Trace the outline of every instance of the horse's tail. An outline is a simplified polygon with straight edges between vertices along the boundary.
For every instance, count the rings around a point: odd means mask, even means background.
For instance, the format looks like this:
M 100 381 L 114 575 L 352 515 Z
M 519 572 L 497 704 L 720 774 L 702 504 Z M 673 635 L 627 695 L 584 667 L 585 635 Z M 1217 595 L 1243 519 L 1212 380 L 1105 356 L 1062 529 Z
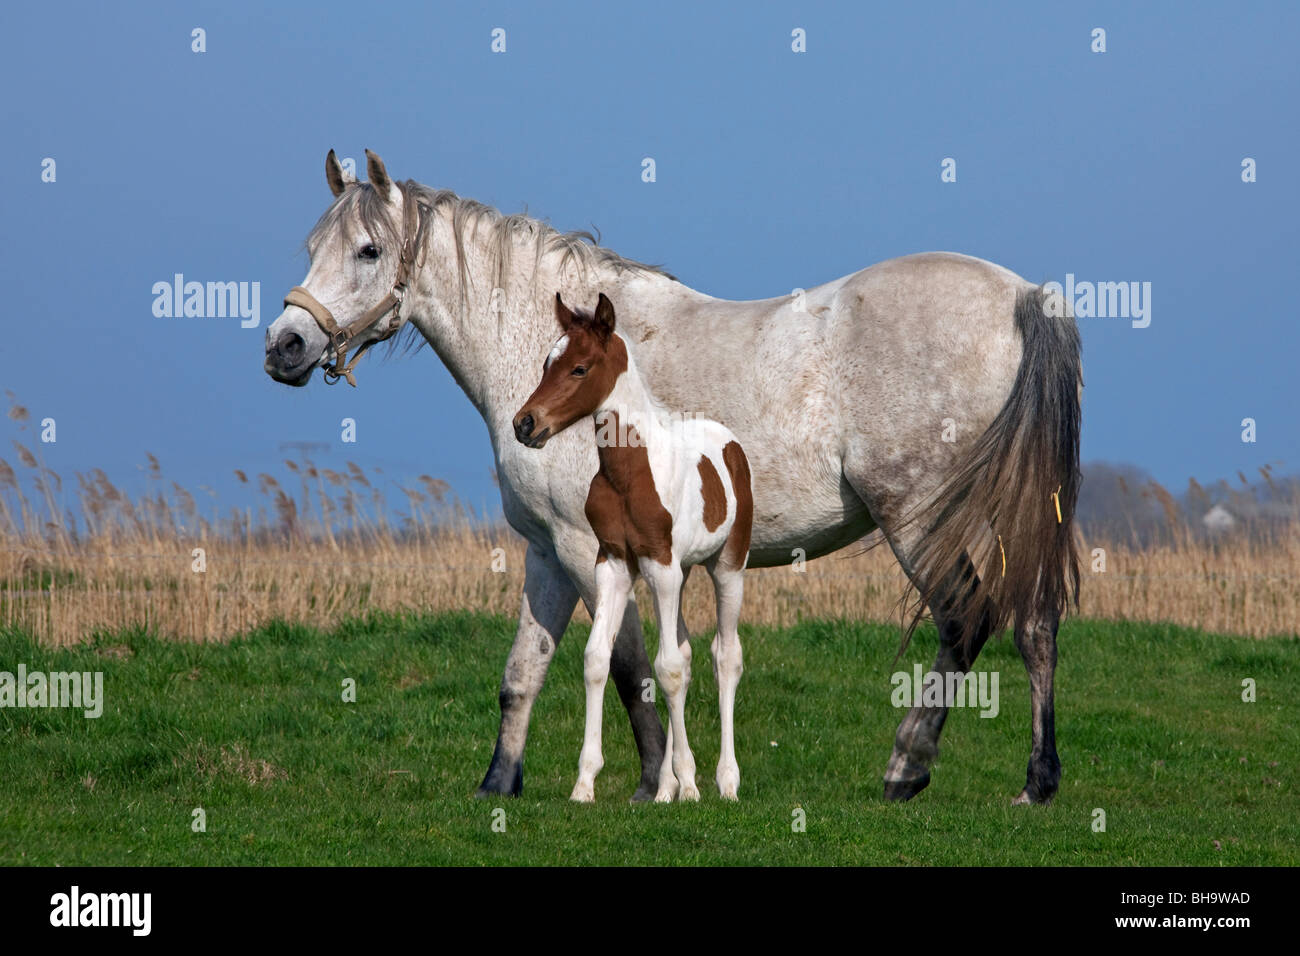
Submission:
M 902 639 L 904 647 L 931 601 L 942 600 L 944 615 L 961 627 L 963 645 L 984 625 L 992 635 L 1001 632 L 1013 618 L 1022 623 L 1037 615 L 1062 615 L 1071 597 L 1077 607 L 1080 571 L 1072 525 L 1081 475 L 1079 462 L 1081 374 L 1080 336 L 1072 315 L 1064 307 L 1045 310 L 1042 287 L 1018 292 L 1013 315 L 1022 340 L 1022 356 L 1013 387 L 1002 409 L 954 471 L 913 518 L 928 530 L 912 557 L 913 577 L 921 599 Z M 1051 302 L 1063 306 L 1059 295 Z

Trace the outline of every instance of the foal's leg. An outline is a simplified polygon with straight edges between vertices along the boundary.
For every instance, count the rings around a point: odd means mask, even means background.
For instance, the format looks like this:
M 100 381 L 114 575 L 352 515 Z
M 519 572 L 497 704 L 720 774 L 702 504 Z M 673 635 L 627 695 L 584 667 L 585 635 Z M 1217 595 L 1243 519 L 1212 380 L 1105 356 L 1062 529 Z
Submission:
M 938 741 L 948 713 L 946 703 L 938 706 L 914 705 L 898 727 L 894 748 L 884 777 L 884 797 L 891 800 L 907 800 L 925 788 L 930 781 L 930 767 L 938 755 Z M 957 594 L 957 588 L 974 588 L 975 568 L 965 559 L 960 573 L 951 574 L 931 608 L 939 633 L 939 647 L 933 670 L 942 675 L 967 673 L 989 636 L 989 620 L 986 614 L 967 644 L 963 647 L 961 627 L 946 613 L 953 603 L 949 595 Z
M 738 632 L 738 624 L 743 598 L 744 571 L 725 569 L 714 565 L 709 569 L 714 583 L 717 614 L 717 632 L 711 647 L 714 671 L 718 686 L 721 733 L 720 753 L 716 779 L 720 794 L 726 799 L 737 800 L 740 774 L 734 746 L 734 710 L 736 690 L 743 670 L 742 650 Z
M 610 664 L 610 676 L 630 720 L 641 765 L 641 780 L 631 799 L 633 803 L 648 801 L 655 795 L 665 748 L 664 730 L 654 701 L 645 693 L 646 682 L 652 680 L 652 672 L 643 637 L 639 613 L 634 598 L 629 598 L 614 640 Z M 583 601 L 593 619 L 596 611 L 595 559 L 598 552 L 594 536 L 587 526 L 581 535 L 563 539 L 567 547 L 560 552 L 561 561 L 579 590 Z M 586 550 L 586 544 L 592 544 L 591 551 Z
M 632 578 L 626 565 L 621 561 L 602 555 L 596 562 L 597 605 L 589 640 L 584 653 L 584 678 L 586 690 L 586 717 L 584 739 L 580 757 L 579 775 L 570 799 L 581 802 L 594 802 L 594 779 L 603 766 L 602 739 L 602 723 L 605 686 L 609 675 L 612 650 L 632 586 Z
M 647 699 L 645 682 L 651 678 L 652 671 L 647 654 L 638 611 L 633 601 L 629 601 L 615 639 L 611 661 L 611 675 L 621 701 L 629 716 L 641 765 L 641 777 L 637 789 L 631 797 L 633 803 L 649 801 L 657 789 L 662 760 L 666 750 L 665 734 L 653 699 Z
M 660 770 L 656 795 L 656 802 L 667 802 L 675 799 L 678 792 L 678 784 L 672 769 L 672 727 L 670 721 L 667 727 L 665 748 Z M 679 600 L 678 623 L 678 645 L 681 649 L 686 662 L 686 676 L 688 687 L 690 680 L 690 669 L 692 654 L 689 632 L 681 610 L 684 600 L 684 590 L 691 568 L 686 568 L 683 573 L 683 577 Z
M 699 793 L 695 780 L 695 762 L 689 747 L 684 720 L 684 710 L 689 679 L 689 660 L 678 643 L 677 627 L 680 611 L 683 574 L 675 559 L 667 566 L 650 560 L 641 562 L 642 573 L 654 598 L 660 634 L 655 670 L 659 685 L 665 696 L 669 710 L 672 735 L 672 770 L 678 784 L 678 799 L 698 801 Z M 664 802 L 672 799 L 672 795 L 664 792 L 662 788 L 655 801 Z
M 1015 625 L 1015 642 L 1024 662 L 1030 681 L 1032 711 L 1032 748 L 1028 766 L 1026 787 L 1014 800 L 1013 804 L 1050 803 L 1058 788 L 1062 768 L 1055 747 L 1053 682 L 1057 655 L 1056 639 L 1059 617 L 1043 615 Z

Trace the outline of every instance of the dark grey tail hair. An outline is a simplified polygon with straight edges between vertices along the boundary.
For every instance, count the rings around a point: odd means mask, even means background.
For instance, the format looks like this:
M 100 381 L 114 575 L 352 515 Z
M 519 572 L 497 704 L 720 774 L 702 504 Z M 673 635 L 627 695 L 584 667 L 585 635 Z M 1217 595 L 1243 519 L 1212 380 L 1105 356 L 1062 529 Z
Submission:
M 1080 431 L 1081 345 L 1077 325 L 1070 314 L 1047 315 L 1041 287 L 1017 294 L 1013 317 L 1024 347 L 1015 382 L 1004 406 L 958 467 L 916 513 L 908 517 L 928 530 L 914 554 L 912 580 L 920 599 L 901 640 L 904 649 L 928 606 L 940 600 L 943 614 L 961 628 L 963 651 L 981 625 L 996 635 L 1014 618 L 1023 623 L 1038 615 L 1063 615 L 1071 597 L 1077 607 L 1080 576 L 1078 554 L 1072 526 L 1080 481 L 1079 448 Z

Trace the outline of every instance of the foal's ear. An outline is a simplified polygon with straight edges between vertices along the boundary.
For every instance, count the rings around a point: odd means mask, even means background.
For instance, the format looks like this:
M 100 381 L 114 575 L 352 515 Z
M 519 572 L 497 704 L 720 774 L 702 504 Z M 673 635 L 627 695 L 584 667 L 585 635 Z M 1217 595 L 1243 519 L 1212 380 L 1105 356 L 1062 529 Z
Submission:
M 346 186 L 356 182 L 355 176 L 345 171 L 332 148 L 326 157 L 326 174 L 327 182 L 333 195 L 337 197 L 343 192 Z
M 370 184 L 381 196 L 388 197 L 392 189 L 393 184 L 388 174 L 381 158 L 366 148 L 367 166 L 367 177 Z
M 573 324 L 575 319 L 574 313 L 564 304 L 561 297 L 561 293 L 558 290 L 555 297 L 555 315 L 557 320 L 563 331 L 567 332 Z
M 599 296 L 593 319 L 593 329 L 603 338 L 608 338 L 615 331 L 615 314 L 614 307 L 610 299 L 602 292 Z

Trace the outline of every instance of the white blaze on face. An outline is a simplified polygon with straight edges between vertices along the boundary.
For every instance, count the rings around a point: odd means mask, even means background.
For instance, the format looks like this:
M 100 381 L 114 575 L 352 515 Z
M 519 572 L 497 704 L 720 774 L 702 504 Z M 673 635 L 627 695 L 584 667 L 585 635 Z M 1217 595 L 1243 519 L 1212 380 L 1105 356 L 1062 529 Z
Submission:
M 552 363 L 560 357 L 568 347 L 570 337 L 566 334 L 560 337 L 553 346 L 544 363 L 544 369 L 548 369 Z

